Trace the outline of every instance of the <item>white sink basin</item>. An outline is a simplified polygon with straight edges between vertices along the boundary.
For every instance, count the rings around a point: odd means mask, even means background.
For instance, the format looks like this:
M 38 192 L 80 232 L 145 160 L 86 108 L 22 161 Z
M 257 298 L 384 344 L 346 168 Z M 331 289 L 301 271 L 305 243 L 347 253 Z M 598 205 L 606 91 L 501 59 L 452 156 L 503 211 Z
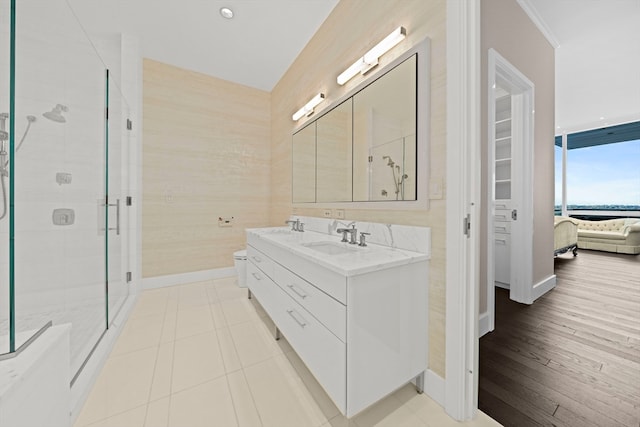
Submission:
M 343 244 L 334 242 L 321 241 L 319 242 L 312 242 L 301 245 L 318 252 L 329 255 L 337 255 L 349 253 L 355 251 L 356 249 L 348 247 Z

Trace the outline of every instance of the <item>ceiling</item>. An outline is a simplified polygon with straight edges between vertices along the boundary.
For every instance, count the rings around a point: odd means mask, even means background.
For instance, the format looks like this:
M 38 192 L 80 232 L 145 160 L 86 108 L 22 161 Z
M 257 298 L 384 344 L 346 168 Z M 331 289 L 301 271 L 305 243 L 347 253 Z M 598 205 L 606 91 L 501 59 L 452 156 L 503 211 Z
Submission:
M 640 0 L 518 0 L 523 7 L 556 47 L 556 132 L 591 129 L 640 119 Z
M 267 91 L 272 89 L 336 5 L 339 0 L 67 0 L 89 32 L 106 33 L 120 32 L 136 36 L 140 41 L 142 56 Z M 556 122 L 558 132 L 580 130 L 640 119 L 640 24 L 640 0 L 517 0 L 556 48 Z M 232 20 L 223 19 L 218 12 L 222 6 L 232 7 L 236 15 Z
M 67 0 L 83 25 L 89 33 L 123 33 L 137 37 L 140 41 L 142 56 L 270 92 L 338 2 L 338 0 L 103 0 Z M 219 12 L 221 7 L 229 7 L 235 12 L 232 20 L 224 19 Z

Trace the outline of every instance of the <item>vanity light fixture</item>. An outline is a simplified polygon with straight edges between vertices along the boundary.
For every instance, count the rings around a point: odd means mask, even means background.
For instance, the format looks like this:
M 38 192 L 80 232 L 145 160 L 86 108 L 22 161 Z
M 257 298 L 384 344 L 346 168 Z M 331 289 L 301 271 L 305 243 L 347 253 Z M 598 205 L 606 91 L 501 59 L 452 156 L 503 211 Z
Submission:
M 339 85 L 343 85 L 357 74 L 359 73 L 363 75 L 378 64 L 379 58 L 395 46 L 406 37 L 406 29 L 402 26 L 397 28 L 369 51 L 362 57 L 360 58 L 336 78 Z
M 324 100 L 325 96 L 323 93 L 319 93 L 300 109 L 295 113 L 293 114 L 292 118 L 295 122 L 304 116 L 309 116 L 314 112 L 314 108 Z

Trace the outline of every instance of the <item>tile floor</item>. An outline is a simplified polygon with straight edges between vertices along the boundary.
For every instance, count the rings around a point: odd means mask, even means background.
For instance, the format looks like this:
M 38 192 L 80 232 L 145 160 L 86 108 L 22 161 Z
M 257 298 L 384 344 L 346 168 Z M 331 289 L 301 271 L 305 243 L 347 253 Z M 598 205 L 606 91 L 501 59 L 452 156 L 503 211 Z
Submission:
M 481 412 L 473 422 L 457 423 L 447 416 L 440 406 L 425 395 L 419 395 L 409 384 L 350 420 L 344 418 L 284 339 L 275 342 L 272 335 L 273 325 L 255 299 L 247 300 L 247 290 L 236 287 L 236 278 L 231 278 L 194 283 L 142 292 L 133 311 L 73 427 L 223 427 L 229 426 L 266 427 L 307 427 L 352 427 L 389 426 L 398 427 L 495 426 L 499 425 Z

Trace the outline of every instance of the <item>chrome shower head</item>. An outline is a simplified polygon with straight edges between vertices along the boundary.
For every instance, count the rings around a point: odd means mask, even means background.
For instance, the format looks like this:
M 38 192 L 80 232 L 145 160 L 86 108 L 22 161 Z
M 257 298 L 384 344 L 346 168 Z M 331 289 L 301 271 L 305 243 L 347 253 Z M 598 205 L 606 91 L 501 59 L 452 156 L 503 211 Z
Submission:
M 36 117 L 32 115 L 30 115 L 26 116 L 26 117 L 28 121 L 28 122 L 32 123 L 36 121 Z
M 65 117 L 62 114 L 62 112 L 67 112 L 69 107 L 65 107 L 67 106 L 61 104 L 57 104 L 51 111 L 43 113 L 44 117 L 55 122 L 61 123 L 65 123 L 66 121 Z
M 395 163 L 391 158 L 390 156 L 382 156 L 383 160 L 388 160 L 387 166 L 393 167 L 395 164 Z

